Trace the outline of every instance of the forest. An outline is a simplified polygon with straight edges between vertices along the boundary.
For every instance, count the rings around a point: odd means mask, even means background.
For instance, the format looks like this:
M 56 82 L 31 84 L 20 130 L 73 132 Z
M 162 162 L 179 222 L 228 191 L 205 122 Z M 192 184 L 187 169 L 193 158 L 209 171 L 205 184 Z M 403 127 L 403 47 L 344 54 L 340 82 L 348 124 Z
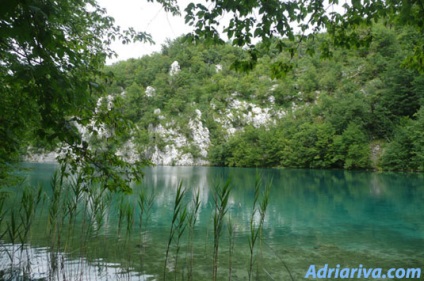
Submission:
M 186 24 L 193 27 L 193 32 L 163 45 L 161 52 L 107 66 L 105 58 L 116 56 L 110 45 L 117 41 L 127 44 L 134 42 L 152 43 L 154 38 L 146 31 L 120 27 L 95 0 L 69 1 L 11 0 L 0 8 L 0 138 L 0 185 L 9 182 L 11 173 L 27 155 L 56 151 L 62 168 L 71 174 L 84 173 L 86 181 L 103 180 L 106 188 L 129 191 L 129 182 L 142 180 L 142 167 L 150 163 L 166 165 L 214 165 L 218 166 L 332 168 L 413 171 L 423 171 L 422 114 L 424 55 L 423 18 L 424 7 L 420 1 L 403 2 L 374 0 L 354 1 L 342 4 L 337 1 L 255 1 L 243 3 L 224 0 L 215 0 L 207 7 L 201 3 L 191 3 L 185 7 L 177 1 L 156 0 L 168 14 L 184 16 Z M 219 20 L 225 12 L 230 16 L 228 23 L 221 25 Z
M 288 41 L 283 42 L 296 50 L 295 56 L 279 51 L 279 41 L 275 40 L 270 47 L 263 47 L 258 43 L 254 54 L 249 50 L 227 44 L 213 44 L 206 42 L 193 44 L 182 37 L 163 45 L 161 52 L 140 58 L 120 62 L 106 67 L 106 71 L 113 73 L 114 80 L 106 87 L 109 94 L 116 95 L 124 92 L 116 106 L 126 119 L 134 123 L 136 129 L 114 140 L 116 146 L 121 146 L 131 139 L 140 155 L 152 156 L 145 152 L 154 147 L 160 151 L 167 145 L 172 145 L 173 139 L 157 133 L 154 129 L 158 126 L 167 127 L 177 131 L 188 140 L 182 149 L 196 158 L 205 158 L 211 165 L 243 167 L 283 167 L 364 169 L 411 171 L 424 171 L 424 76 L 418 71 L 410 68 L 403 62 L 413 51 L 412 42 L 418 35 L 415 29 L 406 27 L 396 27 L 381 24 L 373 26 L 369 45 L 349 48 L 333 48 L 325 50 L 321 48 L 329 38 L 324 32 L 311 41 L 296 43 Z M 200 121 L 208 129 L 210 138 L 206 158 L 199 154 L 199 147 L 192 143 L 193 135 L 189 121 L 196 118 L 196 110 L 201 112 Z M 248 69 L 244 67 L 255 55 L 256 64 Z M 173 62 L 177 62 L 178 68 L 174 73 L 170 73 Z M 275 68 L 286 67 L 286 71 L 275 73 Z

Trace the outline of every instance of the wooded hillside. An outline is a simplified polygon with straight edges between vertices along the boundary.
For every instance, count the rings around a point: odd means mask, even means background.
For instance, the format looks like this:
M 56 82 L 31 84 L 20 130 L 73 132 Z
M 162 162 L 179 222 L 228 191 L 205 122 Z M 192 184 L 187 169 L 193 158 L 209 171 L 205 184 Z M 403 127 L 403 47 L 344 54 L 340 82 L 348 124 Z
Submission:
M 403 61 L 414 52 L 411 47 L 417 34 L 414 29 L 406 27 L 400 29 L 376 24 L 372 31 L 372 40 L 369 47 L 345 49 L 332 49 L 323 51 L 318 48 L 328 38 L 323 34 L 310 41 L 291 46 L 298 50 L 292 59 L 288 53 L 280 53 L 278 43 L 270 48 L 261 48 L 260 44 L 256 46 L 257 53 L 253 54 L 243 49 L 227 45 L 194 44 L 186 42 L 181 38 L 163 45 L 161 53 L 117 63 L 106 69 L 114 74 L 114 81 L 108 88 L 109 94 L 116 96 L 115 107 L 136 126 L 131 135 L 126 134 L 114 140 L 117 146 L 130 147 L 141 157 L 146 157 L 160 164 L 204 164 L 247 167 L 272 167 L 276 166 L 314 168 L 376 169 L 418 171 L 424 170 L 424 111 L 422 107 L 424 95 L 424 76 L 416 71 L 403 66 Z M 252 54 L 257 57 L 257 64 L 249 71 L 245 71 Z M 173 154 L 170 161 L 163 163 L 166 154 Z M 285 66 L 288 73 L 276 72 Z

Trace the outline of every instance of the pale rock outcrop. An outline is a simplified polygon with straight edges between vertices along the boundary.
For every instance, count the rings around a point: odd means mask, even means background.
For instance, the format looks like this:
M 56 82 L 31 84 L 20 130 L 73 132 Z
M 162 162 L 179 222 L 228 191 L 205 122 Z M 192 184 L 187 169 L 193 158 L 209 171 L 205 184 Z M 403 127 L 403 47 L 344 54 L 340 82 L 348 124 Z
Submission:
M 280 110 L 275 110 L 269 107 L 261 107 L 255 104 L 240 100 L 235 98 L 239 95 L 236 91 L 227 100 L 227 107 L 224 112 L 222 111 L 218 111 L 219 117 L 215 117 L 214 120 L 219 123 L 227 132 L 229 136 L 240 130 L 246 125 L 251 125 L 257 128 L 270 124 L 275 123 L 275 117 L 280 118 L 285 115 L 285 112 Z M 268 98 L 271 104 L 275 101 L 275 97 L 271 96 Z M 213 104 L 211 104 L 211 108 L 217 107 Z
M 131 140 L 123 144 L 118 154 L 124 157 L 128 162 L 134 162 L 142 158 L 146 158 L 157 165 L 163 165 L 167 166 L 180 165 L 190 166 L 197 165 L 208 165 L 207 157 L 209 148 L 211 143 L 209 130 L 202 122 L 202 112 L 198 109 L 195 110 L 196 115 L 188 121 L 187 125 L 189 130 L 187 134 L 182 133 L 180 127 L 173 121 L 153 126 L 149 126 L 148 130 L 153 142 L 144 152 L 137 151 L 135 143 Z M 210 108 L 214 113 L 214 120 L 220 124 L 225 130 L 228 137 L 241 130 L 247 125 L 251 125 L 257 128 L 264 127 L 274 123 L 285 116 L 286 112 L 282 110 L 275 109 L 275 96 L 270 94 L 276 89 L 277 85 L 270 86 L 270 93 L 265 101 L 265 106 L 246 101 L 241 99 L 242 95 L 237 92 L 233 92 L 226 100 L 227 106 L 223 109 L 219 109 L 219 101 L 213 100 L 210 104 Z M 91 136 L 91 132 L 95 131 L 99 137 L 110 137 L 114 132 L 109 132 L 101 125 L 96 125 L 94 120 L 85 127 L 77 126 L 78 130 L 82 133 L 84 139 L 88 140 Z M 29 155 L 26 160 L 36 162 L 55 162 L 59 152 L 49 152 L 51 153 Z M 98 100 L 96 109 L 96 113 L 101 110 L 111 110 L 113 107 L 114 95 L 109 95 Z M 171 66 L 169 74 L 171 76 L 178 74 L 180 67 L 177 61 L 174 61 Z M 165 120 L 170 117 L 163 114 L 160 108 L 152 109 L 159 120 Z M 156 92 L 155 88 L 148 86 L 145 92 L 146 97 L 153 97 Z M 298 108 L 294 102 L 290 110 L 294 111 Z M 222 66 L 216 64 L 216 69 L 222 70 Z
M 149 97 L 153 97 L 155 95 L 156 91 L 156 89 L 151 86 L 147 86 L 146 90 L 145 91 L 146 96 Z
M 204 165 L 210 164 L 207 160 L 207 152 L 210 142 L 209 130 L 205 127 L 203 125 L 201 121 L 201 114 L 200 110 L 196 110 L 196 117 L 189 120 L 188 124 L 191 134 L 192 139 L 190 140 L 175 128 L 173 128 L 174 123 L 167 123 L 165 126 L 159 125 L 155 127 L 151 126 L 148 130 L 167 144 L 162 148 L 160 148 L 156 144 L 153 148 L 153 153 L 148 157 L 154 164 L 168 166 L 174 165 L 181 166 Z M 193 157 L 192 153 L 186 152 L 188 147 L 195 146 L 199 151 L 199 157 Z
M 57 161 L 56 159 L 59 155 L 59 153 L 55 151 L 51 152 L 43 153 L 32 153 L 25 156 L 23 160 L 26 162 L 43 163 L 57 163 Z
M 174 61 L 171 65 L 169 73 L 170 76 L 174 76 L 180 72 L 180 66 L 178 62 L 179 61 Z
M 123 144 L 121 148 L 118 150 L 117 154 L 118 156 L 122 156 L 124 159 L 130 163 L 134 163 L 139 160 L 140 160 L 140 155 L 138 154 L 133 141 L 132 140 L 128 140 L 125 144 Z

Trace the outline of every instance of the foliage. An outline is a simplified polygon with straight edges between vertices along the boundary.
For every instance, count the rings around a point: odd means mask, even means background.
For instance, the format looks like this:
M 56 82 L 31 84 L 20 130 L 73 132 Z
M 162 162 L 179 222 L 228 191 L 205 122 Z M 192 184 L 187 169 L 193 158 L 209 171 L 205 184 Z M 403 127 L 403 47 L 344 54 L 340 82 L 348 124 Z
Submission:
M 257 47 L 253 44 L 255 39 L 259 39 L 269 47 L 273 39 L 278 38 L 278 47 L 280 51 L 284 50 L 293 57 L 300 52 L 291 44 L 287 44 L 283 38 L 287 38 L 297 44 L 312 39 L 324 31 L 330 36 L 317 44 L 322 56 L 327 57 L 333 55 L 333 47 L 352 48 L 363 46 L 369 46 L 373 38 L 372 27 L 379 22 L 387 22 L 394 25 L 409 26 L 417 31 L 420 35 L 410 44 L 414 52 L 408 55 L 404 61 L 409 66 L 422 71 L 424 70 L 423 58 L 424 54 L 422 47 L 424 43 L 424 37 L 422 36 L 424 7 L 420 1 L 391 1 L 373 0 L 345 2 L 341 5 L 338 0 L 322 1 L 292 1 L 284 2 L 276 0 L 266 1 L 250 1 L 242 3 L 224 0 L 213 0 L 210 5 L 206 6 L 201 3 L 189 3 L 185 9 L 186 14 L 185 19 L 189 25 L 194 26 L 194 30 L 190 35 L 191 39 L 207 38 L 209 41 L 222 43 L 220 32 L 225 34 L 233 45 L 250 47 L 251 61 L 237 61 L 236 65 L 240 66 L 245 69 L 251 69 L 256 62 Z M 280 76 L 279 72 L 288 72 L 292 67 L 290 61 L 279 61 L 274 70 L 276 76 Z M 221 28 L 220 19 L 226 13 L 230 22 Z M 307 47 L 305 51 L 310 54 L 315 53 L 317 49 Z
M 223 165 L 239 167 L 256 167 L 271 166 L 276 164 L 273 151 L 267 151 L 270 147 L 269 142 L 274 140 L 272 131 L 268 131 L 263 128 L 257 129 L 253 127 L 250 126 L 246 127 L 244 132 L 240 132 L 230 138 L 228 142 L 212 148 L 210 158 L 212 162 L 217 165 Z
M 234 61 L 248 57 L 250 51 L 228 45 L 217 45 L 213 48 L 204 42 L 193 44 L 180 38 L 163 46 L 163 51 L 140 59 L 121 62 L 110 67 L 117 79 L 109 88 L 113 89 L 121 81 L 125 81 L 122 112 L 139 128 L 132 135 L 142 151 L 161 143 L 172 144 L 157 134 L 152 138 L 151 128 L 160 124 L 176 130 L 187 138 L 188 144 L 180 150 L 195 157 L 202 157 L 192 139 L 192 130 L 187 124 L 197 116 L 196 109 L 201 112 L 200 122 L 209 130 L 211 144 L 208 150 L 208 159 L 212 165 L 243 167 L 270 167 L 279 166 L 290 167 L 359 169 L 378 168 L 370 163 L 370 143 L 374 141 L 389 142 L 396 134 L 397 128 L 405 117 L 416 120 L 423 101 L 423 76 L 416 70 L 401 68 L 402 58 L 411 54 L 410 42 L 403 39 L 411 37 L 414 31 L 409 28 L 387 27 L 381 24 L 375 26 L 371 32 L 373 38 L 369 46 L 355 49 L 333 49 L 332 59 L 321 60 L 319 44 L 329 38 L 326 34 L 318 35 L 316 43 L 305 42 L 297 46 L 299 52 L 306 53 L 308 49 L 315 49 L 317 54 L 292 58 L 293 69 L 280 79 L 272 79 L 272 62 L 289 57 L 277 49 L 278 40 L 274 41 L 269 48 L 260 43 L 255 46 L 258 50 L 256 67 L 249 72 L 238 72 L 231 67 Z M 268 112 L 268 121 L 260 125 L 253 123 L 259 108 Z M 170 64 L 177 60 L 181 67 L 180 72 L 171 77 L 169 73 Z M 146 96 L 145 89 L 153 84 L 155 91 L 154 96 Z M 138 69 L 131 73 L 123 73 L 119 69 Z M 137 81 L 149 81 L 141 86 Z M 215 69 L 218 64 L 221 70 Z M 388 169 L 389 163 L 383 168 Z
M 351 169 L 366 168 L 370 167 L 370 150 L 368 140 L 369 142 L 368 138 L 363 131 L 356 123 L 350 123 L 340 136 L 335 136 L 334 141 L 335 156 L 332 160 L 336 162 L 338 161 L 344 164 L 342 166 L 340 163 L 340 166 L 347 169 Z
M 388 144 L 385 152 L 381 160 L 381 165 L 384 169 L 391 170 L 424 171 L 424 148 L 423 138 L 424 122 L 424 111 L 422 107 L 416 115 L 416 120 L 413 120 L 406 118 L 402 121 L 396 130 L 393 141 Z
M 418 2 L 396 4 L 390 1 L 367 1 L 362 6 L 356 1 L 344 4 L 342 14 L 336 1 L 330 1 L 326 8 L 322 1 L 300 1 L 284 3 L 280 1 L 250 2 L 241 5 L 230 1 L 216 0 L 208 7 L 191 3 L 186 9 L 186 21 L 195 27 L 191 42 L 186 36 L 166 43 L 158 53 L 104 67 L 104 58 L 113 54 L 108 45 L 114 40 L 151 40 L 147 34 L 120 30 L 94 0 L 86 0 L 76 3 L 32 0 L 24 3 L 14 0 L 0 8 L 0 28 L 2 32 L 0 66 L 0 154 L 1 178 L 5 180 L 8 168 L 28 146 L 50 150 L 57 146 L 62 147 L 63 173 L 83 172 L 82 181 L 98 180 L 106 189 L 130 191 L 127 183 L 141 178 L 140 164 L 146 163 L 143 158 L 152 154 L 153 148 L 163 149 L 167 145 L 172 145 L 172 136 L 164 136 L 154 130 L 159 126 L 170 129 L 185 137 L 187 144 L 179 150 L 196 158 L 204 158 L 203 151 L 195 145 L 191 121 L 196 120 L 209 130 L 210 143 L 208 158 L 211 164 L 243 167 L 256 166 L 281 166 L 319 168 L 370 168 L 369 143 L 373 141 L 388 142 L 386 159 L 381 162 L 382 168 L 409 169 L 421 169 L 419 164 L 397 165 L 389 156 L 395 153 L 391 146 L 413 144 L 401 158 L 416 157 L 413 163 L 419 163 L 421 147 L 415 132 L 402 139 L 401 127 L 416 130 L 424 97 L 424 82 L 419 48 L 423 41 L 421 28 L 422 8 Z M 230 44 L 210 44 L 223 42 L 218 35 L 218 15 L 228 11 L 231 18 L 224 31 L 230 38 Z M 132 166 L 121 155 L 126 146 L 140 154 L 140 161 Z M 158 1 L 173 14 L 180 14 L 176 1 Z M 170 66 L 176 60 L 180 66 L 180 71 L 170 76 Z M 301 33 L 295 34 L 294 21 L 300 26 Z M 255 8 L 260 16 L 252 17 Z M 254 38 L 262 41 L 254 45 Z M 258 122 L 259 117 L 268 120 Z
M 0 164 L 2 169 L 16 160 L 20 152 L 35 140 L 44 144 L 62 143 L 68 147 L 66 157 L 73 155 L 72 162 L 68 167 L 74 172 L 81 167 L 83 171 L 93 170 L 113 181 L 116 189 L 125 188 L 125 184 L 118 179 L 122 171 L 131 168 L 115 155 L 91 150 L 81 136 L 78 127 L 87 125 L 93 117 L 97 99 L 104 90 L 102 83 L 110 77 L 102 72 L 106 56 L 113 56 L 114 52 L 109 47 L 112 41 L 117 40 L 127 43 L 133 40 L 151 41 L 150 36 L 145 33 L 137 33 L 133 29 L 121 30 L 99 5 L 93 0 L 72 1 L 32 0 L 28 1 L 12 0 L 1 4 L 0 13 L 0 75 Z M 96 122 L 109 125 L 115 122 L 107 114 L 97 117 Z M 130 175 L 131 179 L 140 178 L 139 172 Z M 65 158 L 63 164 L 69 163 Z

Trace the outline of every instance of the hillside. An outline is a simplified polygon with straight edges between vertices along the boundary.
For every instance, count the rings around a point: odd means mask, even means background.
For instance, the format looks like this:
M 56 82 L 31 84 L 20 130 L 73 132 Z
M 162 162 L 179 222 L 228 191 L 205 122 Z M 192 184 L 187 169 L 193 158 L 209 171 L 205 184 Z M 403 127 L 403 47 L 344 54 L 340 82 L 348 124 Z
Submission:
M 132 124 L 132 129 L 107 140 L 109 146 L 113 145 L 120 153 L 134 159 L 145 158 L 158 165 L 209 165 L 251 167 L 276 167 L 370 169 L 424 171 L 424 76 L 416 71 L 402 67 L 403 60 L 411 51 L 410 44 L 416 35 L 416 31 L 405 28 L 401 30 L 379 26 L 373 28 L 373 38 L 368 47 L 347 50 L 333 49 L 330 54 L 316 48 L 313 42 L 290 46 L 299 50 L 293 59 L 289 54 L 280 52 L 277 44 L 269 48 L 259 48 L 257 64 L 249 71 L 239 71 L 240 66 L 248 66 L 252 55 L 248 51 L 227 45 L 186 44 L 181 38 L 163 45 L 162 52 L 136 59 L 120 62 L 108 67 L 106 71 L 113 73 L 114 79 L 107 86 L 109 96 L 103 100 L 113 104 L 113 110 L 123 115 L 123 120 Z M 315 40 L 329 40 L 323 35 Z M 282 68 L 287 68 L 287 73 L 277 72 Z

